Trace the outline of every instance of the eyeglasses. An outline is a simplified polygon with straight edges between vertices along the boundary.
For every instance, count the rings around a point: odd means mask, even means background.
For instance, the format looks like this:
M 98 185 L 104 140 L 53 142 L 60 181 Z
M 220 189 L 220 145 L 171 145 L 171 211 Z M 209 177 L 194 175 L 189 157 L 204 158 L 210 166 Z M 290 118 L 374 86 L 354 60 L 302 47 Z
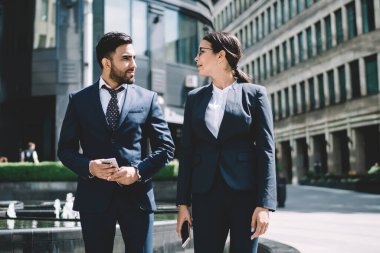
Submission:
M 204 50 L 214 50 L 212 48 L 200 47 L 199 48 L 197 55 L 199 58 L 204 52 Z

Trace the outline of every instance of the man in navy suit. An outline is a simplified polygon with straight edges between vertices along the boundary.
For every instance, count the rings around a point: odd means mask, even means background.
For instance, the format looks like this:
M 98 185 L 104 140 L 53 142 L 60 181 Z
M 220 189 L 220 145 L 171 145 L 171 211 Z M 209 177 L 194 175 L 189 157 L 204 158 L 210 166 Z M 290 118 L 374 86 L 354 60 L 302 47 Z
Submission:
M 152 240 L 153 222 L 153 212 L 156 208 L 151 179 L 154 174 L 166 165 L 173 158 L 174 146 L 167 123 L 164 121 L 162 112 L 158 103 L 156 93 L 134 85 L 136 65 L 135 59 L 136 55 L 131 37 L 123 33 L 112 32 L 104 35 L 98 43 L 96 50 L 98 62 L 102 69 L 102 75 L 96 83 L 70 96 L 66 114 L 62 126 L 58 149 L 58 155 L 63 164 L 79 175 L 77 190 L 73 209 L 80 212 L 82 231 L 86 252 L 97 252 L 101 253 L 112 252 L 116 225 L 118 221 L 125 245 L 125 251 L 133 253 L 153 252 Z M 106 164 L 103 159 L 116 158 L 119 168 L 115 168 L 112 164 Z M 150 143 L 151 154 L 145 154 L 148 147 L 148 138 Z

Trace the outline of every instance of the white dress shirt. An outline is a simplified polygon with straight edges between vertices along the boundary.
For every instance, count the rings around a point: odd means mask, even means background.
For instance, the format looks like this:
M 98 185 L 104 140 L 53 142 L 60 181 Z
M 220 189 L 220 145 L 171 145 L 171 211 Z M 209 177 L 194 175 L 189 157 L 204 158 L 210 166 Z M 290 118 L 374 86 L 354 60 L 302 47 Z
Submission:
M 234 84 L 228 86 L 222 90 L 214 85 L 213 86 L 212 97 L 206 109 L 205 116 L 205 122 L 207 127 L 214 136 L 216 139 L 218 136 L 219 130 L 224 114 L 227 97 L 229 91 L 236 82 L 232 83 Z
M 100 99 L 102 107 L 104 114 L 106 114 L 108 104 L 111 98 L 111 96 L 109 92 L 101 87 L 104 85 L 111 89 L 111 87 L 106 83 L 102 77 L 100 77 L 99 83 Z M 119 111 L 120 113 L 124 102 L 124 97 L 126 93 L 127 85 L 129 84 L 123 84 L 119 87 L 124 87 L 124 90 L 117 93 L 118 105 Z

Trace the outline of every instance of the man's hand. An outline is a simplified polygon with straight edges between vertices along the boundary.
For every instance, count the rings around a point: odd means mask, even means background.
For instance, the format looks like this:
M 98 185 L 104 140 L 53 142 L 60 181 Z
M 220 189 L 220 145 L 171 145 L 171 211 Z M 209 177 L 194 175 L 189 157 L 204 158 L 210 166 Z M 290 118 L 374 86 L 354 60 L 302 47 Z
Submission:
M 128 185 L 132 184 L 139 180 L 139 175 L 138 177 L 137 169 L 133 167 L 121 167 L 118 171 L 114 173 L 107 178 L 108 181 L 115 181 L 119 183 L 119 184 Z
M 190 226 L 192 226 L 192 222 L 189 210 L 189 207 L 186 205 L 180 205 L 177 219 L 177 225 L 176 230 L 179 237 L 179 238 L 183 239 L 181 237 L 181 230 L 183 222 L 186 220 L 189 222 Z
M 96 159 L 98 160 L 94 160 L 90 161 L 89 166 L 89 170 L 90 174 L 97 177 L 101 179 L 108 180 L 106 179 L 118 170 L 110 164 L 104 164 L 102 163 L 102 159 Z
M 253 235 L 251 236 L 251 240 L 262 235 L 267 231 L 269 224 L 269 210 L 266 208 L 260 207 L 256 207 L 252 216 L 251 226 L 252 230 L 252 232 L 254 231 Z

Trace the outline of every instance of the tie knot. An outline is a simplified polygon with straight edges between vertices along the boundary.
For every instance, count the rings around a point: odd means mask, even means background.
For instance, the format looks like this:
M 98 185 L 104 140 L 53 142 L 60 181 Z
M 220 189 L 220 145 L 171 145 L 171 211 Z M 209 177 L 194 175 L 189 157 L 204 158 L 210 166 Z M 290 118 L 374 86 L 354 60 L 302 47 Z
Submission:
M 124 87 L 121 87 L 117 89 L 111 89 L 109 88 L 105 85 L 103 85 L 102 88 L 105 89 L 110 93 L 111 97 L 115 97 L 118 95 L 116 94 L 124 90 Z

